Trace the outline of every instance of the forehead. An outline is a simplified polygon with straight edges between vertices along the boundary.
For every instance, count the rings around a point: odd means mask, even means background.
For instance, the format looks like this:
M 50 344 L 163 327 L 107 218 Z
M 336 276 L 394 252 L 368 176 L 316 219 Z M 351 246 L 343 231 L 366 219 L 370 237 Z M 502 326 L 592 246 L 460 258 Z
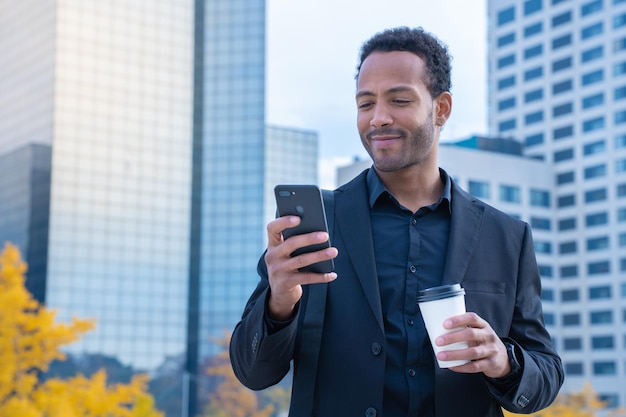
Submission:
M 425 78 L 426 70 L 424 61 L 420 57 L 413 53 L 405 51 L 395 51 L 387 52 L 375 51 L 368 56 L 362 63 L 357 82 L 357 90 L 369 89 L 382 84 L 404 84 L 418 86 L 425 86 Z

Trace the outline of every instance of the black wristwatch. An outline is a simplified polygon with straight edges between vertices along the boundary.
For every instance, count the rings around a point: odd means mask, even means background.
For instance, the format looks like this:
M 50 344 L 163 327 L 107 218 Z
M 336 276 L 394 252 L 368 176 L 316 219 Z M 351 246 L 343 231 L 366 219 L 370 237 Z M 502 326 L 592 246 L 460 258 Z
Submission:
M 508 375 L 514 375 L 518 373 L 521 369 L 521 365 L 518 359 L 516 352 L 516 346 L 512 343 L 508 342 L 504 342 L 507 352 L 508 359 L 511 370 Z

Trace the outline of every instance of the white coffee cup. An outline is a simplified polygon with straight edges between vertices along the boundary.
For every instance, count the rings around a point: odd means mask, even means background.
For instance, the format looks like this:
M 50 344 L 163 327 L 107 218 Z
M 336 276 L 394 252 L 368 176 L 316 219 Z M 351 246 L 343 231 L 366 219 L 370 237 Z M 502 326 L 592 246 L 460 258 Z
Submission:
M 460 330 L 463 328 L 444 329 L 443 322 L 450 317 L 466 313 L 464 291 L 460 284 L 453 284 L 429 288 L 418 292 L 417 300 L 435 356 L 438 352 L 448 350 L 458 350 L 468 348 L 467 342 L 459 342 L 443 346 L 439 346 L 435 344 L 435 340 L 440 336 L 444 334 Z M 447 368 L 462 365 L 470 361 L 464 360 L 443 361 L 436 359 L 440 368 Z

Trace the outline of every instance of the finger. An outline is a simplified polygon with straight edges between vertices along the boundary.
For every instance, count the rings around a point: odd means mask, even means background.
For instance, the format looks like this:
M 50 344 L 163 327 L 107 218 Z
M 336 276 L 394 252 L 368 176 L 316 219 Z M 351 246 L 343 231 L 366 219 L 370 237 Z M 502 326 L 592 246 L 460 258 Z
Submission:
M 268 246 L 275 246 L 279 244 L 283 241 L 282 233 L 285 229 L 294 227 L 298 225 L 301 221 L 300 217 L 296 216 L 284 216 L 273 220 L 267 224 Z
M 291 267 L 294 271 L 298 271 L 302 268 L 309 266 L 316 263 L 325 261 L 336 258 L 338 254 L 338 250 L 334 247 L 330 247 L 318 251 L 307 253 L 292 257 L 289 261 Z
M 447 329 L 453 329 L 461 327 L 469 327 L 482 328 L 488 326 L 487 322 L 475 313 L 470 312 L 459 315 L 450 317 L 443 322 L 443 327 Z

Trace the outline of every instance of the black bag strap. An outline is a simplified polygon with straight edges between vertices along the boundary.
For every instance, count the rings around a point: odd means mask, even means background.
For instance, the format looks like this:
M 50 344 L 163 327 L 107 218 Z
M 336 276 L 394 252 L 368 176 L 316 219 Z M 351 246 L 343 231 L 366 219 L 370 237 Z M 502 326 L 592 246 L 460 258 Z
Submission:
M 306 308 L 306 313 L 303 323 L 303 330 L 301 344 L 302 355 L 299 367 L 301 372 L 305 372 L 308 377 L 306 380 L 301 381 L 299 401 L 298 408 L 305 416 L 312 416 L 315 391 L 315 387 L 323 327 L 328 283 L 322 284 L 310 284 L 308 290 L 308 298 Z M 332 239 L 334 227 L 334 194 L 332 190 L 322 190 L 329 235 Z

